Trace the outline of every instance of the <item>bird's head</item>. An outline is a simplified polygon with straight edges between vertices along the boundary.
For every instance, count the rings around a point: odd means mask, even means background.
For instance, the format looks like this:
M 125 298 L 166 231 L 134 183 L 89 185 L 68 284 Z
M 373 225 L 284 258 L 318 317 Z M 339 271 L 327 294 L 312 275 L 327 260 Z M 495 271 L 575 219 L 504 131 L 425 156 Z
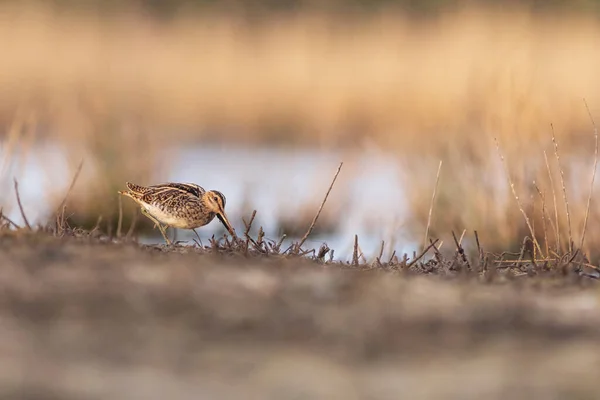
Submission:
M 214 190 L 208 190 L 204 195 L 204 201 L 210 211 L 215 213 L 217 217 L 220 221 L 226 228 L 230 234 L 235 236 L 235 231 L 229 222 L 225 212 L 225 207 L 226 201 L 225 197 L 221 192 Z

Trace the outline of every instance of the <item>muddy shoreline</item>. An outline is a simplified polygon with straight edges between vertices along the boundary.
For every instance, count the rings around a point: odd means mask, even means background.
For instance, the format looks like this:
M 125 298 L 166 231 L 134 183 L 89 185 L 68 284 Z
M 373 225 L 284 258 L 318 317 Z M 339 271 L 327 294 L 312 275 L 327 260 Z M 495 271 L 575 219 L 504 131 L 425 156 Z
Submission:
M 600 393 L 593 383 L 600 356 L 600 298 L 596 280 L 564 275 L 562 283 L 545 284 L 549 277 L 526 277 L 522 280 L 486 283 L 476 279 L 444 275 L 404 274 L 395 270 L 353 268 L 292 258 L 199 254 L 197 250 L 181 248 L 172 251 L 129 243 L 125 244 L 38 235 L 0 237 L 0 393 L 5 398 L 92 399 L 105 398 L 258 398 L 265 399 L 396 398 L 403 394 L 413 398 L 492 398 L 566 395 L 590 398 Z

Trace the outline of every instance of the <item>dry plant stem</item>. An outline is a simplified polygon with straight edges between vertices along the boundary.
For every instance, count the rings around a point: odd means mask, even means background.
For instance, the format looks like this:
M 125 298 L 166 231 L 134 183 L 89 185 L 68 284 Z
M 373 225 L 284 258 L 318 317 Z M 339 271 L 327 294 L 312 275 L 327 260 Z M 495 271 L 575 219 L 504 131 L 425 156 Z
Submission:
M 194 229 L 192 229 L 192 230 L 195 234 L 198 239 L 198 242 L 200 246 L 202 246 L 202 242 L 200 237 L 196 230 Z
M 368 262 L 366 257 L 359 244 L 357 247 L 358 248 L 359 258 L 363 260 L 364 263 L 366 263 Z
M 454 231 L 452 231 L 452 235 L 455 242 L 457 252 L 460 254 L 463 261 L 469 270 L 470 268 L 471 270 L 470 264 L 467 259 L 463 248 L 461 244 L 462 240 L 462 235 L 460 240 L 458 240 L 456 236 Z M 465 230 L 464 232 L 463 230 L 463 236 L 464 234 Z
M 277 248 L 279 252 L 279 248 L 280 249 L 283 242 L 287 236 L 288 235 L 283 234 L 280 239 L 278 243 L 276 244 L 276 248 Z
M 501 264 L 516 264 L 527 263 L 531 262 L 531 260 L 527 260 L 520 259 L 516 260 L 499 260 L 495 261 L 496 263 Z M 545 259 L 541 259 L 535 260 L 538 262 L 550 262 L 557 261 L 557 259 L 555 258 L 543 258 Z
M 330 185 L 320 206 L 309 228 L 301 240 L 296 247 L 296 251 L 299 251 L 301 247 L 307 239 L 314 227 L 322 210 L 327 199 L 338 176 L 343 165 L 343 162 L 341 162 L 337 169 L 337 170 Z
M 530 238 L 526 236 L 523 240 L 519 256 L 518 262 L 521 262 L 523 259 L 526 251 L 527 243 L 529 239 Z
M 83 160 L 81 160 L 77 168 L 70 185 L 65 196 L 60 204 L 57 208 L 56 213 L 55 211 L 56 216 L 62 208 L 65 206 L 69 196 L 73 189 L 75 184 L 77 181 L 83 166 Z
M 411 262 L 406 265 L 406 268 L 409 268 L 422 258 L 429 250 L 430 249 L 435 246 L 435 245 L 438 241 L 438 239 L 435 239 L 437 240 L 431 242 L 419 255 L 415 256 L 415 257 Z
M 584 99 L 585 106 L 594 129 L 595 144 L 594 161 L 591 180 L 590 183 L 590 187 L 586 210 L 580 244 L 579 248 L 583 248 L 590 208 L 591 200 L 593 193 L 593 189 L 595 178 L 597 166 L 598 156 L 598 130 L 586 100 Z
M 481 247 L 479 238 L 478 233 L 475 229 L 474 231 L 474 235 L 476 240 L 476 244 L 478 249 L 479 254 L 480 253 L 482 252 L 482 248 Z
M 516 191 L 507 166 L 504 158 L 501 152 L 498 140 L 494 138 L 499 156 L 501 160 L 507 176 L 508 181 L 520 211 L 522 214 L 533 238 L 533 240 L 537 248 L 541 254 L 541 249 L 535 237 L 533 228 L 529 219 L 523 208 L 518 195 Z
M 531 215 L 535 216 L 535 202 L 533 198 L 533 195 L 530 196 L 531 204 Z M 532 223 L 533 233 L 533 237 L 537 239 L 536 232 L 535 219 L 533 219 Z M 536 252 L 536 247 L 534 246 L 532 251 L 534 260 L 537 255 Z M 541 249 L 539 251 L 541 254 Z
M 442 164 L 442 160 L 440 160 L 436 176 L 436 180 L 432 196 L 428 215 L 428 219 L 425 234 L 423 245 L 424 249 L 427 244 L 430 226 L 432 218 L 432 214 L 435 200 L 437 192 L 441 170 Z
M 555 187 L 550 167 L 548 160 L 546 151 L 544 151 L 544 156 L 547 169 L 553 196 L 553 202 L 555 218 L 555 222 L 554 226 L 555 230 L 556 246 L 555 251 L 558 252 L 560 251 L 560 231 L 558 215 L 558 210 L 556 194 Z
M 354 242 L 353 250 L 352 263 L 353 265 L 357 266 L 359 261 L 358 260 L 358 237 L 359 236 L 355 235 Z
M 246 223 L 245 219 L 241 218 L 245 225 L 247 227 L 246 228 L 244 232 L 244 237 L 246 238 L 245 245 L 245 252 L 248 252 L 249 242 L 252 242 L 254 246 L 258 249 L 260 247 L 257 243 L 249 234 L 250 231 L 254 220 L 256 215 L 256 210 L 253 210 L 253 212 L 250 219 L 248 223 Z
M 600 267 L 592 264 L 581 262 L 573 262 L 574 264 L 582 266 L 586 266 L 592 268 L 596 270 L 600 270 Z
M 298 251 L 307 239 L 314 227 L 321 213 L 325 203 L 339 174 L 343 164 L 343 161 L 338 167 L 338 168 L 329 187 L 321 204 L 307 231 L 300 241 L 296 246 L 296 251 Z
M 545 206 L 545 197 L 540 190 L 535 181 L 534 180 L 533 184 L 537 191 L 539 196 L 540 196 L 542 204 L 542 218 L 544 234 L 545 248 L 545 256 L 548 257 L 549 253 L 549 247 L 547 229 L 546 221 L 547 217 Z
M 391 264 L 393 262 L 394 258 L 396 255 L 396 251 L 395 249 L 392 253 L 392 254 L 388 262 L 388 264 Z
M 116 235 L 119 239 L 121 236 L 122 225 L 123 217 L 122 196 L 118 196 L 118 202 L 119 212 L 117 229 Z
M 564 199 L 567 218 L 568 228 L 568 237 L 569 241 L 568 246 L 568 251 L 572 253 L 572 246 L 573 242 L 572 237 L 571 221 L 568 202 L 566 189 L 564 177 L 564 171 L 561 166 L 559 153 L 558 144 L 555 137 L 554 128 L 551 123 L 552 140 L 554 145 L 555 155 L 559 168 L 561 179 L 562 188 L 563 194 L 563 199 Z
M 93 232 L 99 230 L 101 222 L 102 222 L 103 216 L 101 215 L 99 215 L 97 221 L 97 222 L 95 226 L 92 230 L 91 232 Z
M 253 212 L 250 219 L 248 223 L 243 219 L 244 225 L 245 223 L 246 228 L 244 232 L 244 237 L 248 238 L 249 236 L 249 232 L 250 230 L 256 215 L 256 210 L 253 210 Z
M 478 253 L 478 270 L 480 270 L 480 271 L 484 268 L 483 264 L 484 258 L 484 253 L 482 248 L 481 247 L 479 238 L 477 230 L 474 230 L 474 234 L 476 242 Z
M 462 242 L 464 238 L 464 236 L 466 233 L 466 229 L 463 229 L 463 231 L 459 239 L 458 243 L 461 245 L 462 245 Z
M 14 186 L 17 200 L 21 215 L 28 230 L 32 230 L 31 226 L 25 214 L 21 201 L 18 189 L 18 183 L 16 179 L 14 179 Z
M 3 219 L 8 222 L 8 223 L 12 225 L 17 229 L 21 229 L 22 228 L 18 225 L 8 217 L 7 216 L 2 214 L 1 217 Z
M 130 240 L 130 239 L 132 236 L 136 226 L 139 215 L 137 207 L 134 211 L 134 215 L 129 229 L 126 235 L 126 240 Z

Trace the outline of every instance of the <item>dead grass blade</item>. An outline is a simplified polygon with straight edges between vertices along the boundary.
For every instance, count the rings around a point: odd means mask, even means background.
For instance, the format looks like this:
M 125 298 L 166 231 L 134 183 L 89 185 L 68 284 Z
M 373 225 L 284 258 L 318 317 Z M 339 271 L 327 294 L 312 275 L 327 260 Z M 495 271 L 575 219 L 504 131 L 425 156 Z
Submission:
M 435 200 L 437 192 L 441 170 L 442 164 L 442 160 L 440 160 L 437 172 L 435 185 L 434 187 L 432 196 L 428 215 L 428 219 L 426 228 L 424 240 L 423 244 L 423 248 L 425 248 L 427 244 L 428 240 L 429 231 L 432 218 L 432 214 Z
M 119 238 L 121 237 L 122 224 L 123 220 L 123 211 L 122 200 L 122 196 L 118 195 L 118 206 L 119 212 L 117 228 L 116 237 Z
M 0 208 L 0 220 L 2 220 L 2 219 L 8 222 L 9 225 L 13 225 L 16 229 L 22 229 L 17 224 L 8 217 L 7 216 L 3 214 L 3 210 L 4 209 Z
M 359 259 L 358 252 L 358 235 L 355 235 L 354 241 L 353 252 L 352 261 L 352 265 L 358 266 L 359 262 L 358 257 Z
M 135 229 L 139 215 L 137 207 L 135 210 L 134 208 L 134 213 L 132 221 L 128 231 L 126 235 L 126 239 L 128 242 L 131 238 Z
M 558 252 L 560 251 L 560 229 L 558 215 L 558 208 L 555 187 L 550 167 L 548 160 L 546 151 L 544 151 L 544 156 L 548 174 L 553 196 L 553 202 L 555 222 L 554 226 L 556 242 L 556 246 L 555 251 Z
M 572 235 L 571 220 L 567 195 L 565 182 L 564 175 L 564 171 L 561 165 L 558 144 L 556 140 L 555 135 L 553 124 L 551 124 L 552 140 L 554 145 L 555 155 L 559 168 L 563 193 L 563 197 L 565 204 L 566 213 L 568 226 L 568 240 L 569 238 L 568 250 L 571 254 L 573 245 Z
M 412 261 L 407 264 L 406 267 L 407 269 L 414 265 L 417 262 L 423 257 L 425 256 L 425 255 L 429 250 L 430 249 L 435 246 L 439 239 L 435 239 L 437 240 L 431 241 L 431 242 L 420 254 L 414 257 Z
M 55 218 L 57 222 L 57 230 L 59 229 L 62 231 L 64 223 L 64 219 L 65 209 L 66 204 L 74 186 L 77 181 L 83 166 L 83 160 L 81 160 L 78 166 L 65 196 L 57 208 L 55 212 Z
M 14 179 L 14 186 L 17 200 L 21 215 L 28 230 L 32 230 L 32 228 L 25 214 L 21 201 L 18 189 L 18 183 L 16 179 Z
M 249 244 L 251 241 L 253 245 L 257 250 L 262 251 L 261 246 L 251 237 L 249 233 L 251 229 L 253 222 L 254 222 L 257 211 L 253 209 L 253 212 L 249 221 L 248 223 L 243 217 L 242 220 L 245 226 L 244 236 L 246 240 L 245 241 L 244 246 L 245 250 L 245 254 L 247 254 L 249 248 Z M 262 227 L 260 228 L 259 237 L 260 237 L 260 232 L 262 232 Z
M 551 224 L 552 224 L 552 220 L 547 216 L 545 205 L 545 197 L 537 185 L 535 181 L 533 183 L 534 186 L 537 191 L 542 203 L 542 219 L 544 235 L 545 249 L 545 256 L 548 257 L 549 253 L 549 246 L 547 228 L 546 219 L 549 219 Z
M 470 271 L 471 267 L 469 263 L 464 251 L 464 250 L 461 244 L 465 231 L 463 231 L 463 233 L 459 241 L 456 236 L 454 231 L 452 231 L 452 235 L 455 243 L 457 252 L 461 256 L 462 260 Z
M 597 127 L 590 110 L 586 100 L 584 99 L 585 106 L 594 129 L 595 144 L 594 161 L 590 185 L 589 195 L 587 201 L 586 214 L 585 212 L 584 224 L 581 237 L 579 249 L 583 248 L 587 225 L 588 220 L 591 201 L 597 166 L 598 158 L 598 132 Z
M 534 231 L 529 218 L 523 208 L 518 195 L 516 191 L 507 166 L 504 158 L 501 152 L 499 143 L 496 137 L 494 139 L 498 153 L 504 167 L 511 190 L 516 201 L 519 209 L 523 216 L 532 236 L 534 242 L 537 248 L 541 252 L 541 248 L 535 237 Z
M 320 206 L 307 231 L 301 240 L 296 246 L 296 251 L 297 253 L 305 242 L 312 231 L 318 219 L 326 201 L 338 176 L 343 165 L 343 162 L 341 162 L 338 167 L 336 172 L 330 185 Z

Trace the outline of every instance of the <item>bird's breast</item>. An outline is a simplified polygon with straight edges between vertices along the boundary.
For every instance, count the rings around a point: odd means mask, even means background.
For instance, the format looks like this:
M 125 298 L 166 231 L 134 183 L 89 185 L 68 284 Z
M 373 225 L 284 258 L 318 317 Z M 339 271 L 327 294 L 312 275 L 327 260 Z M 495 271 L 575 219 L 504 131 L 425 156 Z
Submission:
M 213 220 L 216 214 L 208 212 L 205 212 L 201 208 L 187 206 L 179 207 L 167 207 L 162 204 L 144 204 L 145 209 L 160 222 L 175 228 L 186 229 L 193 229 L 207 224 Z

